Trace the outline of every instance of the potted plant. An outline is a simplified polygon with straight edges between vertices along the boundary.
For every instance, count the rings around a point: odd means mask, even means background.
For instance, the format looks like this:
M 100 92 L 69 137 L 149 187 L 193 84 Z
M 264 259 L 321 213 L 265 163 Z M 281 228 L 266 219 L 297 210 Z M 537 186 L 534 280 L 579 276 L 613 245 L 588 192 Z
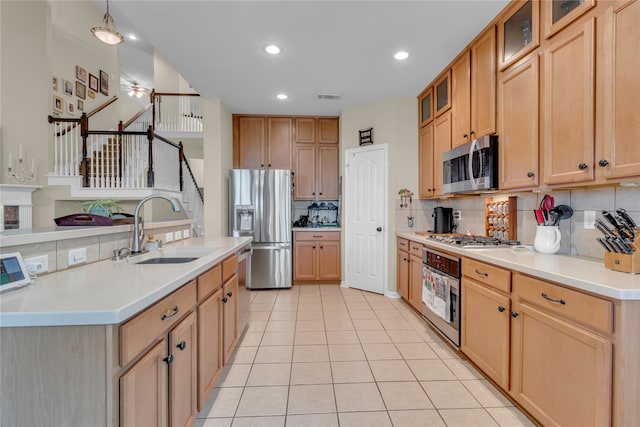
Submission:
M 115 214 L 122 212 L 124 209 L 118 204 L 116 200 L 110 199 L 99 199 L 81 203 L 83 208 L 83 212 L 102 216 L 111 217 Z

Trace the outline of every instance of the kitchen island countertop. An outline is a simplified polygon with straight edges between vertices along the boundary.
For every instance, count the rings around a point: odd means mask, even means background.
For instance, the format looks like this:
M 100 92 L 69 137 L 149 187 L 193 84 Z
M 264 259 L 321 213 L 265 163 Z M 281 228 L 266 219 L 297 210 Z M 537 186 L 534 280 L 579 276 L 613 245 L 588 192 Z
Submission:
M 241 248 L 251 244 L 251 237 L 221 237 L 213 238 L 202 237 L 187 239 L 165 247 L 215 247 L 219 249 L 188 263 L 157 265 L 144 265 L 131 263 L 126 259 L 119 261 L 106 260 L 64 270 L 36 278 L 33 283 L 23 288 L 10 291 L 0 295 L 0 327 L 118 324 L 164 297 L 204 272 Z
M 434 248 L 462 256 L 475 259 L 571 287 L 598 295 L 619 300 L 640 300 L 640 275 L 613 271 L 604 267 L 604 263 L 601 261 L 555 254 L 551 255 L 524 249 L 498 248 L 477 248 L 465 249 L 437 242 L 424 235 L 420 235 L 414 232 L 400 232 L 396 236 L 418 242 Z

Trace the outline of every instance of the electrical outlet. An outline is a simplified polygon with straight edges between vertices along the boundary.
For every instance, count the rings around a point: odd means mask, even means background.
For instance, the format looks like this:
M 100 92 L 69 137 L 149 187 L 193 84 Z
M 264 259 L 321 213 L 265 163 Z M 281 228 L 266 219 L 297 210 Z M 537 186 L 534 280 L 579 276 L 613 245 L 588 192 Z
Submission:
M 43 256 L 38 256 L 24 259 L 25 264 L 30 274 L 40 274 L 44 273 L 48 271 L 48 255 L 41 255 Z
M 165 235 L 165 242 L 168 243 L 173 241 L 174 239 L 174 233 L 172 232 L 167 232 Z
M 175 240 L 179 240 L 182 239 L 182 232 L 180 229 L 179 231 L 175 231 L 174 234 Z
M 190 229 L 184 229 L 183 232 L 183 238 L 185 239 L 190 238 Z
M 584 211 L 584 229 L 595 229 L 595 222 L 596 216 L 595 211 L 589 210 L 591 211 Z
M 86 248 L 79 248 L 75 249 L 69 250 L 68 255 L 68 265 L 71 266 L 83 263 L 87 262 L 86 261 Z
M 461 219 L 461 210 L 455 210 L 453 214 L 454 221 L 455 220 L 459 222 Z

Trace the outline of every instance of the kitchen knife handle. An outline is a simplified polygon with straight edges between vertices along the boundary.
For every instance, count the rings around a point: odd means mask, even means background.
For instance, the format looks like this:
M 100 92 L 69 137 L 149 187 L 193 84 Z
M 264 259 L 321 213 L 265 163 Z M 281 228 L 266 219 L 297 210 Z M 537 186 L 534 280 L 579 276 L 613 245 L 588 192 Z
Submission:
M 615 211 L 627 222 L 627 224 L 632 228 L 637 228 L 637 224 L 635 222 L 623 208 L 620 208 Z
M 613 252 L 607 244 L 606 245 L 603 239 L 599 237 L 596 238 L 596 239 L 607 252 Z

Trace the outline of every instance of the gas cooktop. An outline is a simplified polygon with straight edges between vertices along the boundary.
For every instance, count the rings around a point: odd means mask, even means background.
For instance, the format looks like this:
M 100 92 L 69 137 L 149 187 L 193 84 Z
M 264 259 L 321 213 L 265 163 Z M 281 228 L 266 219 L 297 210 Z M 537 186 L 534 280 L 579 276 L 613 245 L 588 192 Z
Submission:
M 430 239 L 443 243 L 464 248 L 499 248 L 515 246 L 520 244 L 520 241 L 508 240 L 503 240 L 491 237 L 460 234 L 433 234 L 428 236 Z

